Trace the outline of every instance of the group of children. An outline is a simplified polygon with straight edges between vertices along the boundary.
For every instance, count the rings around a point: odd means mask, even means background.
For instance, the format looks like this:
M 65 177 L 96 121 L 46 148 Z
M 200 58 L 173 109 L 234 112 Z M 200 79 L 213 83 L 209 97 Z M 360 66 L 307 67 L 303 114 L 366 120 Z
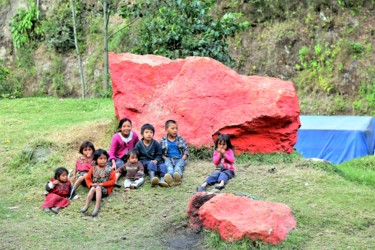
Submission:
M 156 130 L 150 123 L 144 124 L 141 128 L 142 139 L 140 141 L 136 132 L 132 130 L 132 123 L 130 119 L 124 118 L 119 122 L 118 131 L 112 138 L 109 153 L 102 149 L 95 150 L 94 145 L 88 141 L 83 142 L 79 150 L 81 155 L 77 160 L 71 181 L 68 177 L 69 173 L 65 167 L 56 169 L 54 177 L 46 184 L 46 200 L 42 205 L 45 211 L 58 213 L 59 209 L 68 206 L 72 198 L 76 197 L 75 190 L 83 183 L 89 190 L 84 206 L 80 209 L 80 213 L 86 213 L 92 200 L 96 203 L 91 215 L 95 217 L 99 212 L 101 199 L 109 195 L 116 185 L 122 187 L 116 182 L 121 176 L 125 175 L 124 187 L 126 191 L 140 187 L 145 181 L 145 173 L 149 175 L 151 186 L 158 186 L 166 187 L 180 185 L 182 180 L 183 174 L 189 155 L 188 146 L 184 138 L 178 134 L 178 126 L 176 121 L 172 120 L 166 121 L 165 126 L 166 134 L 159 142 L 153 139 Z M 197 187 L 198 192 L 206 192 L 206 187 L 219 183 L 214 187 L 220 190 L 224 188 L 229 179 L 233 178 L 235 173 L 233 148 L 228 135 L 220 134 L 215 142 L 215 149 L 213 155 L 213 161 L 216 167 L 214 172 L 207 178 L 203 184 Z

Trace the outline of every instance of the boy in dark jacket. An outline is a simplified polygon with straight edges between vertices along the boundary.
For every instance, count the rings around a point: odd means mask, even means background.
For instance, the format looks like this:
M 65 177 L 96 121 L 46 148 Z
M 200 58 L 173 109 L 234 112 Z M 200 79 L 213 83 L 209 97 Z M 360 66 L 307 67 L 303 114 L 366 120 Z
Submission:
M 151 185 L 154 186 L 158 184 L 163 187 L 168 187 L 168 184 L 164 180 L 164 176 L 167 172 L 166 166 L 163 163 L 162 152 L 160 144 L 156 141 L 153 138 L 155 131 L 154 127 L 150 124 L 146 123 L 141 128 L 141 134 L 143 138 L 136 145 L 134 149 L 138 152 L 139 158 L 145 169 L 148 173 L 150 178 Z M 160 181 L 157 175 L 159 174 L 160 176 Z

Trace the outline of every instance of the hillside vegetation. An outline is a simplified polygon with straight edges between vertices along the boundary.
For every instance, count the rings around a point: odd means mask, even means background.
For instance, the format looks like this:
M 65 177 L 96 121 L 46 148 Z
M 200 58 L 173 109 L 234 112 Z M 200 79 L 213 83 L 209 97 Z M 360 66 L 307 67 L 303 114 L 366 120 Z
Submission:
M 141 4 L 139 8 L 124 8 L 125 3 L 145 3 L 145 1 L 124 1 L 108 0 L 109 16 L 109 50 L 117 53 L 130 52 L 159 54 L 173 58 L 192 55 L 211 56 L 229 65 L 241 74 L 276 77 L 294 82 L 299 96 L 302 114 L 327 115 L 374 115 L 375 109 L 375 27 L 375 0 L 345 0 L 315 1 L 283 0 L 240 0 L 148 1 L 154 4 L 147 7 Z M 0 41 L 2 59 L 0 63 L 0 93 L 3 98 L 11 98 L 25 96 L 43 96 L 76 97 L 80 96 L 80 80 L 78 62 L 75 52 L 70 0 L 50 1 L 35 7 L 35 1 L 1 0 L 1 21 L 0 28 L 4 31 Z M 106 88 L 104 73 L 104 33 L 103 6 L 92 0 L 76 1 L 75 6 L 79 48 L 82 54 L 87 95 L 92 97 L 111 96 L 111 90 Z M 190 15 L 195 20 L 202 20 L 201 24 L 188 21 L 191 30 L 184 28 L 184 17 Z M 163 43 L 162 39 L 171 39 Z

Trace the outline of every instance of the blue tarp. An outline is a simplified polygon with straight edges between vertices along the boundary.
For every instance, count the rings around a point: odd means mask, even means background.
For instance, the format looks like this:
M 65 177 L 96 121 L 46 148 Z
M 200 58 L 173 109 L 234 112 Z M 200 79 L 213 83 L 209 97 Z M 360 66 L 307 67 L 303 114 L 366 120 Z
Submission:
M 294 147 L 305 158 L 319 158 L 337 164 L 356 158 L 368 155 L 374 155 L 375 147 L 375 119 L 372 117 L 346 116 L 300 116 L 301 126 L 298 132 L 298 137 L 297 142 Z

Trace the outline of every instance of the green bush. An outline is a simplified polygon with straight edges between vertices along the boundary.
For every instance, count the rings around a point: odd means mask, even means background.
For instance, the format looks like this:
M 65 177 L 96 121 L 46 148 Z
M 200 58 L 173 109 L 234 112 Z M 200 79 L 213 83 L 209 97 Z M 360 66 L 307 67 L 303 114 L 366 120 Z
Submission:
M 5 66 L 4 66 L 2 61 L 0 59 L 0 96 L 3 98 L 10 98 L 14 97 L 14 91 L 9 84 L 8 75 L 9 77 L 10 70 Z
M 15 48 L 20 48 L 23 46 L 29 46 L 31 41 L 32 43 L 41 39 L 43 33 L 38 19 L 39 11 L 34 2 L 29 1 L 28 5 L 30 6 L 26 9 L 19 10 L 17 14 L 12 18 L 11 23 L 11 30 L 13 41 Z
M 213 58 L 230 66 L 234 65 L 233 59 L 229 56 L 227 39 L 234 36 L 237 32 L 248 27 L 249 23 L 238 21 L 242 14 L 236 13 L 227 13 L 215 20 L 209 11 L 216 1 L 212 0 L 199 1 L 195 0 L 190 1 L 186 0 L 160 1 L 152 0 L 154 1 L 142 1 L 136 4 L 128 3 L 122 5 L 120 12 L 121 16 L 131 22 L 138 19 L 138 25 L 133 27 L 138 32 L 134 35 L 132 45 L 133 45 L 132 52 L 140 54 L 156 54 L 168 57 L 173 59 L 178 58 L 184 58 L 188 56 L 205 56 Z
M 205 160 L 209 161 L 212 160 L 213 152 L 213 147 L 210 147 L 206 146 L 199 148 L 193 146 L 189 146 L 189 159 L 192 160 Z
M 67 52 L 75 48 L 74 40 L 73 23 L 70 1 L 68 0 L 59 1 L 59 5 L 53 10 L 52 14 L 43 21 L 43 29 L 45 32 L 47 44 L 58 52 L 63 53 Z M 84 25 L 83 4 L 81 1 L 76 1 L 76 21 L 78 40 L 80 47 L 81 51 L 83 51 L 84 47 L 83 43 L 84 39 L 83 29 Z

